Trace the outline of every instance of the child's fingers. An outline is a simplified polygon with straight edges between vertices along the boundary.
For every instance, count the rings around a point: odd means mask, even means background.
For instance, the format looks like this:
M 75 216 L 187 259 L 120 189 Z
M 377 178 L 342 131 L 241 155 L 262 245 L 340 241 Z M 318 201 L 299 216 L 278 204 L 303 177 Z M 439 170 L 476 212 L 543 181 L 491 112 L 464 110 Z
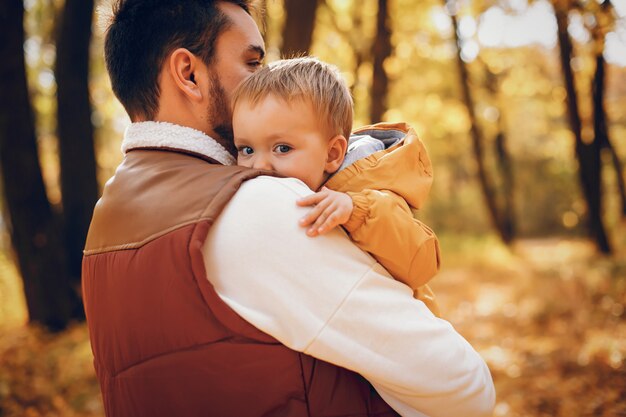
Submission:
M 328 194 L 323 191 L 318 192 L 305 197 L 298 199 L 296 202 L 298 206 L 308 206 L 316 204 L 323 200 L 327 195 Z
M 321 226 L 325 224 L 330 221 L 330 225 L 335 217 L 336 209 L 335 205 L 333 205 L 328 207 L 324 210 L 322 212 L 317 218 L 314 224 L 306 231 L 309 236 L 316 236 L 321 233 L 323 233 L 322 230 L 324 230 Z M 330 227 L 324 231 L 329 231 L 332 227 Z
M 322 200 L 322 201 L 313 207 L 299 222 L 301 226 L 307 226 L 316 221 L 319 217 L 324 211 L 329 206 L 330 202 L 326 200 Z
M 326 220 L 317 230 L 317 231 L 320 235 L 328 232 L 340 224 L 339 217 L 337 213 L 338 212 L 333 212 Z
M 317 234 L 323 234 L 342 224 L 346 223 L 350 218 L 353 209 L 352 205 L 352 201 L 348 195 L 346 204 L 346 201 L 341 199 L 337 199 L 326 209 L 325 213 L 329 213 L 326 219 L 317 229 Z

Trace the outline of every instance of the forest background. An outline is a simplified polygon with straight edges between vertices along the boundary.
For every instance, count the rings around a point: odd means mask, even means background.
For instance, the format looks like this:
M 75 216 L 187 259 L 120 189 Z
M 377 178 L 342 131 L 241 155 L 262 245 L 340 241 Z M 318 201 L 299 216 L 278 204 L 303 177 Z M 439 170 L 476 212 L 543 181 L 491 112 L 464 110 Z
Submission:
M 622 165 L 626 157 L 626 0 L 260 0 L 256 19 L 264 29 L 269 61 L 307 52 L 340 67 L 355 97 L 355 127 L 375 121 L 409 122 L 426 144 L 434 166 L 435 180 L 427 206 L 416 214 L 439 234 L 443 251 L 443 271 L 431 282 L 443 307 L 443 314 L 479 351 L 490 365 L 498 392 L 496 416 L 626 416 L 626 173 Z M 89 0 L 4 0 L 0 5 L 0 371 L 0 416 L 103 416 L 79 294 L 81 252 L 92 209 L 103 186 L 121 160 L 120 142 L 129 120 L 112 93 L 103 62 L 102 47 L 108 2 Z

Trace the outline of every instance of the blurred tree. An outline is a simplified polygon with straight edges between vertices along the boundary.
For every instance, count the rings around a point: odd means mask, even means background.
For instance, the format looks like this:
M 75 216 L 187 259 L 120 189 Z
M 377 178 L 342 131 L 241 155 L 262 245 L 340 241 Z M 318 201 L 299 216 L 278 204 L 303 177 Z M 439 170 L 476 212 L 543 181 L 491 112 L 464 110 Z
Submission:
M 282 39 L 281 54 L 284 58 L 302 54 L 308 55 L 312 40 L 314 31 L 318 4 L 319 0 L 308 0 L 304 1 L 298 0 L 284 0 L 284 8 L 286 17 L 282 33 Z
M 0 3 L 0 24 L 6 36 L 0 44 L 0 89 L 2 96 L 0 103 L 0 159 L 6 206 L 9 217 L 9 228 L 18 263 L 23 279 L 30 320 L 39 322 L 53 330 L 60 330 L 68 323 L 77 300 L 68 281 L 64 248 L 60 238 L 60 217 L 53 210 L 47 198 L 39 164 L 33 114 L 29 98 L 24 57 L 24 7 L 21 0 L 10 0 Z
M 608 150 L 610 154 L 616 174 L 618 191 L 621 204 L 621 216 L 626 218 L 626 185 L 624 179 L 624 170 L 619 157 L 613 145 L 609 136 L 606 112 L 604 107 L 605 99 L 605 72 L 606 62 L 604 58 L 604 50 L 606 34 L 611 30 L 614 24 L 615 18 L 613 7 L 610 0 L 605 0 L 600 4 L 593 2 L 589 4 L 594 18 L 589 20 L 593 22 L 590 29 L 592 37 L 596 66 L 592 86 L 594 129 L 595 140 L 599 141 L 600 146 Z
M 91 218 L 92 211 L 98 197 L 98 188 L 92 123 L 91 118 L 92 109 L 89 97 L 89 51 L 94 4 L 93 0 L 66 0 L 61 16 L 57 40 L 57 49 L 55 73 L 57 84 L 58 132 L 62 197 L 64 220 L 64 232 L 70 279 L 77 291 L 80 287 L 82 252 Z M 83 307 L 79 304 L 73 316 L 80 318 L 84 316 Z
M 483 65 L 486 75 L 486 87 L 496 104 L 497 108 L 497 132 L 494 140 L 496 160 L 500 176 L 502 180 L 499 193 L 503 201 L 500 205 L 502 208 L 502 227 L 505 235 L 513 239 L 516 235 L 515 213 L 514 204 L 515 185 L 512 160 L 508 148 L 508 140 L 504 118 L 504 110 L 506 106 L 502 102 L 500 91 L 500 84 L 498 75 L 492 72 L 487 65 Z
M 578 95 L 575 84 L 574 73 L 571 66 L 571 61 L 573 57 L 573 46 L 568 30 L 568 11 L 573 5 L 571 0 L 553 0 L 553 5 L 555 12 L 557 24 L 559 49 L 563 76 L 565 86 L 570 129 L 574 135 L 575 141 L 575 151 L 579 166 L 579 176 L 583 192 L 588 208 L 588 224 L 590 231 L 600 251 L 604 253 L 610 253 L 611 249 L 602 217 L 602 189 L 601 142 L 595 138 L 588 143 L 583 142 L 582 131 L 582 123 L 578 103 Z
M 371 95 L 370 120 L 374 123 L 381 121 L 387 108 L 386 104 L 388 91 L 389 79 L 384 67 L 385 61 L 392 54 L 391 33 L 389 18 L 388 0 L 378 0 L 378 9 L 376 21 L 376 35 L 373 42 L 371 55 L 373 59 L 373 71 Z
M 372 22 L 367 18 L 368 8 L 365 3 L 349 2 L 347 10 L 337 11 L 330 0 L 323 0 L 320 5 L 322 19 L 316 24 L 319 32 L 325 33 L 324 16 L 328 22 L 326 31 L 333 32 L 339 35 L 347 47 L 343 48 L 341 57 L 346 61 L 345 71 L 351 79 L 349 85 L 354 101 L 355 121 L 365 122 L 365 118 L 369 118 L 370 96 L 370 79 L 373 72 L 369 67 L 372 62 L 373 38 L 375 34 L 365 28 Z M 367 101 L 356 95 L 359 88 L 366 93 Z M 361 107 L 366 108 L 367 114 L 359 117 Z M 340 66 L 339 60 L 330 60 Z
M 261 32 L 267 40 L 268 22 L 268 9 L 267 0 L 259 0 L 256 4 L 256 8 L 257 14 L 256 12 L 257 24 L 261 27 Z
M 478 177 L 483 195 L 490 217 L 492 223 L 502 240 L 506 243 L 510 243 L 513 239 L 512 219 L 507 217 L 506 214 L 512 214 L 512 211 L 502 211 L 497 203 L 497 196 L 493 182 L 488 172 L 485 162 L 484 139 L 484 135 L 476 117 L 474 100 L 470 84 L 470 75 L 462 54 L 462 42 L 459 32 L 459 26 L 457 18 L 458 6 L 455 0 L 445 0 L 445 4 L 451 19 L 457 53 L 456 58 L 460 80 L 463 101 L 467 109 L 468 115 L 470 122 L 470 132 L 472 139 L 473 149 L 478 171 Z M 503 145 L 500 150 L 504 151 Z

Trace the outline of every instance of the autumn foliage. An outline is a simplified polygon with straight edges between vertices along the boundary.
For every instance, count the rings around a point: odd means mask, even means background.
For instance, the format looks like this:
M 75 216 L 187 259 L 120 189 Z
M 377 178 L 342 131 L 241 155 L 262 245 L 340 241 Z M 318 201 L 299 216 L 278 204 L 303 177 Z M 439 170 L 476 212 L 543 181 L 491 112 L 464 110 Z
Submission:
M 486 358 L 494 378 L 498 396 L 495 415 L 517 417 L 626 416 L 626 173 L 622 162 L 626 159 L 626 6 L 619 0 L 306 0 L 268 0 L 257 1 L 266 14 L 255 16 L 264 29 L 268 61 L 306 51 L 339 67 L 355 98 L 355 127 L 377 121 L 408 122 L 427 146 L 434 168 L 434 182 L 428 202 L 416 215 L 437 232 L 442 241 L 443 270 L 432 282 L 445 318 Z M 0 61 L 0 412 L 0 417 L 72 416 L 103 417 L 104 413 L 79 297 L 80 248 L 98 190 L 111 176 L 121 159 L 120 142 L 129 119 L 112 94 L 102 57 L 104 15 L 92 18 L 92 7 L 106 6 L 106 0 L 9 1 L 10 8 L 0 4 L 0 50 L 7 59 Z

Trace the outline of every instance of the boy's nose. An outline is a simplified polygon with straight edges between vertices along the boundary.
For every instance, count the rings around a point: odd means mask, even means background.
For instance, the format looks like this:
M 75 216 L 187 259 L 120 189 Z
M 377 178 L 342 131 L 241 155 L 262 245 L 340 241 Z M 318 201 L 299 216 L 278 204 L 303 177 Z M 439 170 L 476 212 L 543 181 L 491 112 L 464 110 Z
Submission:
M 269 159 L 270 158 L 266 158 L 260 157 L 262 158 L 256 158 L 253 165 L 253 168 L 258 169 L 267 170 L 271 170 L 274 168 L 273 167 Z

